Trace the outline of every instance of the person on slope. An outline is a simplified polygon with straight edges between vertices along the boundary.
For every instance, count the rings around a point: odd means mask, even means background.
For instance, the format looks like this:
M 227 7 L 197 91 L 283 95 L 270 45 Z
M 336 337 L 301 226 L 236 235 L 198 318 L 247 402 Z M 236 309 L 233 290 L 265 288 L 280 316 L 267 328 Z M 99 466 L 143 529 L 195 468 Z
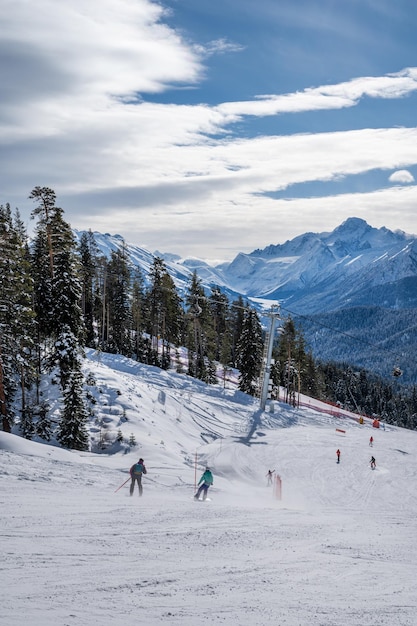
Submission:
M 337 457 L 337 463 L 340 463 L 340 453 L 341 455 L 340 449 L 337 449 L 336 453 Z
M 272 480 L 275 470 L 268 470 L 267 475 L 267 486 L 273 485 L 272 484 L 273 480 Z
M 372 447 L 373 445 L 373 438 L 371 435 L 369 442 L 369 446 Z
M 207 492 L 210 486 L 213 485 L 213 476 L 208 466 L 198 482 L 199 488 L 197 492 L 194 497 L 195 501 L 200 499 L 200 494 L 203 492 L 202 500 L 205 500 L 207 497 Z
M 374 456 L 372 456 L 370 460 L 370 463 L 371 469 L 375 469 L 376 465 L 376 462 Z
M 142 458 L 140 458 L 138 463 L 134 464 L 130 469 L 131 482 L 130 487 L 130 496 L 132 496 L 134 492 L 135 482 L 138 484 L 139 496 L 142 496 L 143 489 L 142 484 L 142 474 L 148 474 Z

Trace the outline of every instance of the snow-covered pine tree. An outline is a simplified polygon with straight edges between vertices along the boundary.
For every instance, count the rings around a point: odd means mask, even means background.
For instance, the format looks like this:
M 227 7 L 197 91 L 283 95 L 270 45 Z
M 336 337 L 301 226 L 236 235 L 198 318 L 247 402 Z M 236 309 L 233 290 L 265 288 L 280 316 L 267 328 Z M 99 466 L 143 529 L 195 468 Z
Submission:
M 78 249 L 80 257 L 80 268 L 79 270 L 82 293 L 81 305 L 86 333 L 85 341 L 87 346 L 92 347 L 96 347 L 96 334 L 94 330 L 94 295 L 98 264 L 99 251 L 93 233 L 90 231 L 82 233 Z
M 166 270 L 163 258 L 155 257 L 148 274 L 149 285 L 145 293 L 145 305 L 144 309 L 146 322 L 146 330 L 150 337 L 150 352 L 147 359 L 148 363 L 155 365 L 161 366 L 161 359 L 159 353 L 159 338 L 162 334 L 163 318 L 163 276 Z
M 242 332 L 237 345 L 237 366 L 240 372 L 238 385 L 240 390 L 251 395 L 256 394 L 262 359 L 263 348 L 262 331 L 261 325 L 258 314 L 254 309 L 247 309 L 244 316 Z
M 162 258 L 156 256 L 149 272 L 149 285 L 145 292 L 144 305 L 145 330 L 151 338 L 151 348 L 146 362 L 165 368 L 169 367 L 170 361 L 170 350 L 171 344 L 178 345 L 181 341 L 183 329 L 183 313 L 182 304 L 173 280 L 167 271 L 165 263 Z
M 183 336 L 184 322 L 184 314 L 182 306 L 182 301 L 178 294 L 174 281 L 166 270 L 162 277 L 162 346 L 162 366 L 165 370 L 169 367 L 171 359 L 170 352 L 171 345 L 180 345 Z
M 80 368 L 74 368 L 71 372 L 66 386 L 63 393 L 64 405 L 60 423 L 57 434 L 57 440 L 66 448 L 78 450 L 87 450 L 89 442 L 88 439 L 88 433 L 86 428 L 87 416 L 85 405 L 83 389 L 83 377 Z
M 85 340 L 85 327 L 80 303 L 82 290 L 78 274 L 79 262 L 76 253 L 76 241 L 70 226 L 63 218 L 63 210 L 55 205 L 56 196 L 52 189 L 36 187 L 29 196 L 39 202 L 38 206 L 32 213 L 32 217 L 39 216 L 36 241 L 40 253 L 35 283 L 40 292 L 44 286 L 48 297 L 47 301 L 37 301 L 37 313 L 42 320 L 49 318 L 42 331 L 47 341 L 45 345 L 46 359 L 49 369 L 58 366 L 61 386 L 63 393 L 63 410 L 57 438 L 64 446 L 85 449 L 88 444 L 88 439 L 85 424 L 87 413 L 82 392 L 83 382 L 80 361 Z
M 21 435 L 25 438 L 31 440 L 36 431 L 33 418 L 33 407 L 28 405 L 22 413 L 19 427 Z
M 14 419 L 13 401 L 19 387 L 21 391 L 21 412 L 26 410 L 26 388 L 33 379 L 34 369 L 33 365 L 34 343 L 34 312 L 32 308 L 32 283 L 27 251 L 27 237 L 18 212 L 12 217 L 10 205 L 0 206 L 0 248 L 2 252 L 0 256 L 0 412 L 2 419 L 3 430 L 10 432 Z
M 211 287 L 211 293 L 209 297 L 209 304 L 213 320 L 214 336 L 215 345 L 214 360 L 219 361 L 225 365 L 230 365 L 231 353 L 231 335 L 230 316 L 229 301 L 227 295 L 222 293 L 218 286 Z
M 144 314 L 144 301 L 145 297 L 144 288 L 144 279 L 142 273 L 139 268 L 135 268 L 132 279 L 131 313 L 132 322 L 133 340 L 132 342 L 133 354 L 137 361 L 146 362 L 146 344 L 144 336 L 145 325 Z
M 76 243 L 70 224 L 63 219 L 63 209 L 56 208 L 51 223 L 51 229 L 54 246 L 54 272 L 52 280 L 53 310 L 54 321 L 53 334 L 58 337 L 63 326 L 68 327 L 82 348 L 85 344 L 85 328 L 81 306 L 82 287 L 79 276 L 79 259 L 76 253 Z
M 305 391 L 304 382 L 307 384 L 307 380 L 303 381 L 303 375 L 306 370 L 308 361 L 305 349 L 305 340 L 300 330 L 296 328 L 295 324 L 290 315 L 283 324 L 279 340 L 273 352 L 275 364 L 272 369 L 272 376 L 274 384 L 283 386 L 286 391 L 285 401 L 295 404 L 297 392 Z
M 46 401 L 42 401 L 40 404 L 33 407 L 33 415 L 35 427 L 36 435 L 45 440 L 46 441 L 50 441 L 52 437 L 53 431 L 51 421 L 49 417 L 49 411 L 50 407 Z
M 132 353 L 132 344 L 130 331 L 132 327 L 130 304 L 131 286 L 129 260 L 126 249 L 124 247 L 120 250 L 111 252 L 111 258 L 107 268 L 107 279 L 106 302 L 108 325 L 108 331 L 105 349 L 112 353 L 119 353 L 130 357 Z
M 215 346 L 213 322 L 209 305 L 208 300 L 206 296 L 200 279 L 195 270 L 191 277 L 186 298 L 188 326 L 187 326 L 186 345 L 188 349 L 189 360 L 188 373 L 193 376 L 201 380 L 207 380 L 207 368 L 209 360 L 214 358 Z
M 247 307 L 244 302 L 242 296 L 239 296 L 237 300 L 233 301 L 230 308 L 231 339 L 231 363 L 232 367 L 236 367 L 237 351 L 237 345 L 243 329 L 243 325 L 245 310 Z

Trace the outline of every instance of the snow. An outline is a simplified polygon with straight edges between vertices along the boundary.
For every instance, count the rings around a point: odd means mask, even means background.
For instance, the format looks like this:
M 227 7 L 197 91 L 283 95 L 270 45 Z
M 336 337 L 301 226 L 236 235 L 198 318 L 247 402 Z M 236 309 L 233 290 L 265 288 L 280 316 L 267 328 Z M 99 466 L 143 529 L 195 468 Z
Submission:
M 417 433 L 393 427 L 374 429 L 368 419 L 362 426 L 348 415 L 338 418 L 309 405 L 298 409 L 275 401 L 272 411 L 260 412 L 257 401 L 236 391 L 235 385 L 209 387 L 184 375 L 163 371 L 119 357 L 89 351 L 85 369 L 97 378 L 89 391 L 96 398 L 90 428 L 96 450 L 98 441 L 97 422 L 109 442 L 120 427 L 126 440 L 133 433 L 139 445 L 113 444 L 100 453 L 68 451 L 0 432 L 0 456 L 3 559 L 1 563 L 0 624 L 7 626 L 120 626 L 198 626 L 202 624 L 234 626 L 416 626 L 417 600 L 415 593 L 417 510 L 415 493 Z M 128 470 L 142 456 L 149 472 L 143 478 L 144 496 L 129 496 Z M 207 502 L 193 502 L 195 481 L 208 463 L 215 477 Z M 282 499 L 276 498 L 264 475 L 272 468 L 282 479 Z M 376 471 L 369 469 L 371 453 L 376 457 Z M 341 449 L 341 465 L 336 464 L 336 448 Z

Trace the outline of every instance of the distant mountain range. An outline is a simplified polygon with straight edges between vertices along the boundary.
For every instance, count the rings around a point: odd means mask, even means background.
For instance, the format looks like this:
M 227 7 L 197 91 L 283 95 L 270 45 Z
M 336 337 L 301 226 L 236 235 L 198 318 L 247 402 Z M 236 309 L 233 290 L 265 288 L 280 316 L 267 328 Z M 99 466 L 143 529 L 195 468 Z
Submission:
M 331 232 L 317 233 L 306 233 L 284 243 L 256 250 L 248 254 L 239 253 L 233 261 L 213 267 L 202 261 L 191 259 L 182 260 L 175 255 L 156 252 L 152 254 L 142 248 L 126 242 L 118 235 L 94 233 L 99 250 L 107 256 L 111 250 L 125 246 L 133 264 L 139 266 L 146 276 L 155 256 L 162 257 L 180 292 L 187 287 L 191 274 L 196 271 L 205 287 L 218 285 L 233 299 L 239 294 L 248 299 L 266 306 L 279 302 L 282 318 L 290 314 L 302 329 L 315 358 L 350 362 L 357 367 L 364 367 L 385 377 L 390 376 L 393 367 L 400 367 L 403 372 L 402 383 L 417 383 L 417 237 L 403 232 L 374 228 L 362 219 L 351 217 Z M 74 231 L 78 238 L 82 232 Z

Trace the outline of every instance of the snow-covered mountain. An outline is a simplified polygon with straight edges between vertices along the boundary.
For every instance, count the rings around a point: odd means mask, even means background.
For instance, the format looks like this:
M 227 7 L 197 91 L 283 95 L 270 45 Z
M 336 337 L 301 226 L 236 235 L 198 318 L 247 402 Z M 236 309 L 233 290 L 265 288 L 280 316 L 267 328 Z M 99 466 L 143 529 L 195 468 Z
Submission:
M 417 318 L 414 314 L 417 304 L 417 236 L 398 231 L 393 232 L 386 228 L 374 228 L 362 219 L 351 217 L 331 232 L 306 233 L 284 243 L 256 250 L 248 254 L 240 253 L 232 262 L 213 267 L 198 259 L 183 259 L 168 253 L 153 253 L 125 241 L 118 235 L 93 233 L 101 253 L 108 256 L 111 250 L 124 246 L 129 253 L 132 264 L 140 267 L 146 277 L 155 255 L 164 258 L 167 268 L 180 291 L 184 291 L 194 270 L 209 292 L 210 286 L 217 285 L 233 300 L 239 295 L 268 307 L 268 303 L 279 302 L 283 316 L 290 314 L 303 326 L 307 341 L 315 357 L 344 361 L 371 369 L 386 377 L 397 360 L 404 372 L 403 382 L 417 383 L 417 367 L 414 356 L 417 349 Z M 74 231 L 79 239 L 82 232 Z M 349 334 L 355 341 L 346 339 Z
M 356 418 L 324 412 L 322 406 L 293 407 L 277 401 L 273 411 L 260 412 L 256 400 L 227 385 L 208 386 L 190 377 L 140 364 L 119 355 L 99 354 L 89 350 L 84 365 L 93 410 L 88 426 L 96 452 L 69 451 L 0 431 L 0 466 L 3 551 L 1 565 L 4 584 L 0 585 L 1 625 L 10 626 L 86 626 L 197 626 L 201 625 L 246 626 L 411 626 L 416 623 L 415 568 L 417 557 L 417 503 L 415 491 L 417 433 L 392 426 L 373 428 L 371 419 L 359 424 Z M 129 467 L 143 457 L 148 473 L 143 479 L 143 497 L 129 496 Z M 192 494 L 207 463 L 215 476 L 207 502 L 195 503 Z M 270 468 L 280 477 L 281 491 L 267 485 L 266 473 Z M 58 386 L 49 384 L 47 397 L 52 401 Z M 371 453 L 376 459 L 376 470 L 369 469 Z M 340 463 L 336 464 L 336 449 L 341 451 Z M 125 441 L 115 441 L 120 429 Z M 127 444 L 133 433 L 137 445 Z
M 393 232 L 385 228 L 375 229 L 360 218 L 349 218 L 332 232 L 303 234 L 282 244 L 269 246 L 261 250 L 256 250 L 248 254 L 240 253 L 232 262 L 213 267 L 198 259 L 182 259 L 169 253 L 151 253 L 145 249 L 125 241 L 120 236 L 93 232 L 101 253 L 108 256 L 110 251 L 124 246 L 130 256 L 132 264 L 139 266 L 146 276 L 155 256 L 163 257 L 169 272 L 179 288 L 183 289 L 194 270 L 206 286 L 217 285 L 230 292 L 252 298 L 276 301 L 296 314 L 325 312 L 347 307 L 367 305 L 385 306 L 389 308 L 407 308 L 417 306 L 417 237 L 400 231 Z M 79 239 L 82 232 L 74 231 Z
M 393 232 L 385 228 L 375 229 L 360 218 L 350 218 L 330 233 L 306 233 L 281 245 L 271 245 L 262 250 L 256 250 L 249 254 L 239 254 L 231 264 L 222 267 L 222 274 L 226 282 L 236 290 L 251 296 L 277 300 L 285 307 L 298 314 L 322 312 L 358 305 L 405 306 L 417 306 L 417 289 L 399 293 L 393 298 L 393 284 L 406 279 L 415 279 L 417 288 L 417 238 L 401 231 Z

